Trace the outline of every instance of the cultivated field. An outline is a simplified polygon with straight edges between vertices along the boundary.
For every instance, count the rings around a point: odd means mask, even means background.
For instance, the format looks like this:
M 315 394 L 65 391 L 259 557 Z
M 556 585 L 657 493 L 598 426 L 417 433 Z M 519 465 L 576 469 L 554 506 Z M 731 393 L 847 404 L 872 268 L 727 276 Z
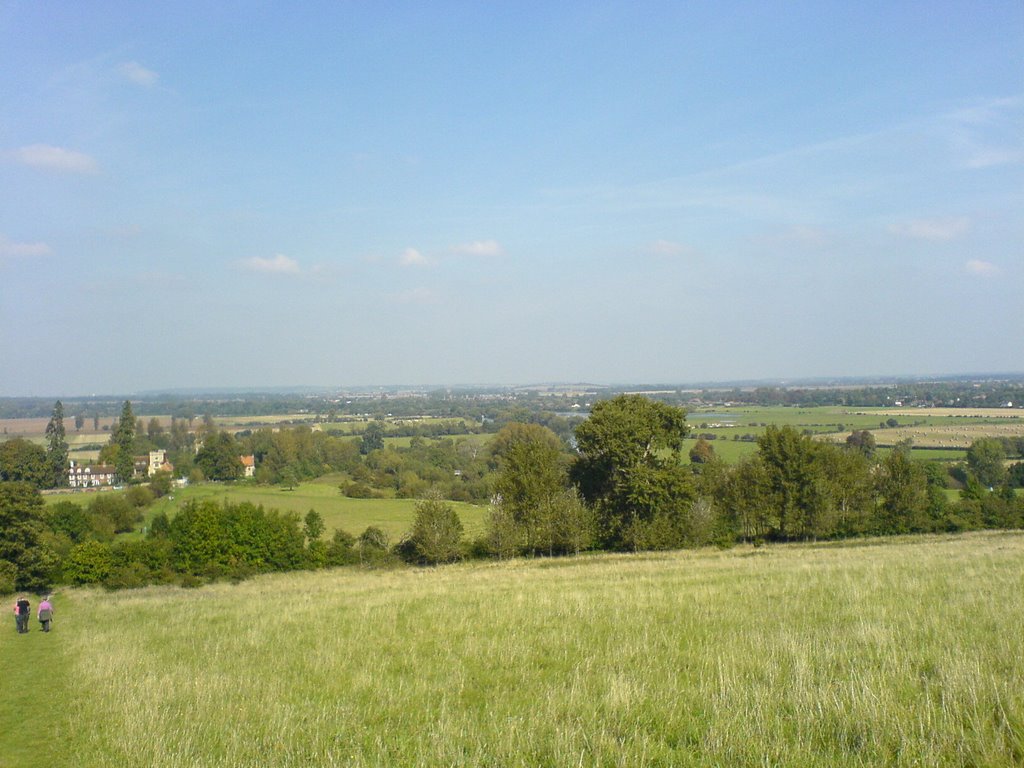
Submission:
M 136 591 L 67 590 L 57 596 L 54 633 L 0 634 L 5 706 L 0 712 L 0 755 L 12 765 L 93 766 L 866 766 L 1020 766 L 1024 757 L 1024 533 L 983 534 L 631 556 L 602 556 L 375 572 L 354 569 L 274 576 L 189 590 L 156 586 Z

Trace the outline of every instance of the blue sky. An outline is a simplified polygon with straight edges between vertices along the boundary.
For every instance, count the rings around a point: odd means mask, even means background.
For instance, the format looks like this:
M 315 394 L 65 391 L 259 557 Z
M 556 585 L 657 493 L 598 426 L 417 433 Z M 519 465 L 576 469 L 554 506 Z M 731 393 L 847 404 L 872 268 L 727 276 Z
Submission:
M 1024 6 L 1019 1 L 888 3 L 585 2 L 577 3 L 384 2 L 54 3 L 0 0 L 0 395 L 119 393 L 174 387 L 589 382 L 610 383 L 1024 371 Z

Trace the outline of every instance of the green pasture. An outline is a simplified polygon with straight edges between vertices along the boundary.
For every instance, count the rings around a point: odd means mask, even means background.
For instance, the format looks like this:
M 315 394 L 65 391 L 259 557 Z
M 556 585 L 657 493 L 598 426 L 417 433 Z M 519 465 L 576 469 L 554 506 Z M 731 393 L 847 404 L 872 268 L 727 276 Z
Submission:
M 190 590 L 163 586 L 111 593 L 98 589 L 67 589 L 57 595 L 54 632 L 0 633 L 0 664 L 6 672 L 0 714 L 0 759 L 5 765 L 114 766 L 566 766 L 1021 766 L 1024 758 L 1024 533 L 1012 532 L 666 553 L 510 561 L 391 571 L 338 570 L 263 576 L 237 585 L 216 584 Z
M 337 528 L 357 536 L 369 526 L 376 526 L 387 532 L 392 542 L 396 542 L 411 528 L 415 515 L 416 499 L 354 499 L 343 496 L 335 484 L 312 482 L 300 484 L 291 490 L 278 486 L 263 486 L 245 483 L 231 484 L 203 484 L 177 490 L 169 496 L 158 500 L 147 511 L 147 520 L 164 511 L 172 518 L 180 506 L 190 500 L 211 498 L 235 503 L 247 502 L 286 512 L 293 512 L 303 517 L 313 508 L 323 517 L 327 537 Z M 458 512 L 469 538 L 482 533 L 487 509 L 466 503 L 450 502 Z

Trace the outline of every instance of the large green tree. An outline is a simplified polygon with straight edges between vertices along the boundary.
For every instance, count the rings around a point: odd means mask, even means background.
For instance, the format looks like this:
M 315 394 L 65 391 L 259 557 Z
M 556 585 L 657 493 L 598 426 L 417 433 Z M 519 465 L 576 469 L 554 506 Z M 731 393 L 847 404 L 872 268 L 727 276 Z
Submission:
M 970 471 L 982 485 L 988 488 L 994 488 L 1000 485 L 1006 477 L 1006 470 L 1004 464 L 1006 453 L 1003 443 L 999 440 L 994 438 L 982 438 L 973 442 L 967 451 L 967 464 Z
M 773 534 L 782 539 L 797 539 L 827 536 L 832 532 L 833 499 L 825 468 L 828 458 L 825 454 L 827 447 L 798 432 L 790 426 L 779 427 L 770 424 L 758 439 L 759 455 L 767 474 L 767 486 L 771 501 L 777 513 L 777 528 Z
M 68 447 L 64 424 L 64 412 L 62 402 L 58 399 L 54 406 L 52 415 L 47 425 L 45 433 L 47 442 L 46 453 L 46 458 L 49 475 L 49 487 L 63 487 L 68 485 Z
M 121 415 L 114 431 L 111 436 L 111 444 L 117 448 L 114 463 L 116 480 L 121 483 L 127 482 L 134 477 L 134 444 L 137 426 L 130 401 L 126 400 L 123 404 Z
M 25 482 L 0 482 L 0 564 L 7 562 L 10 566 L 3 566 L 4 570 L 14 569 L 14 581 L 16 589 L 43 590 L 48 586 L 57 564 L 56 557 L 43 542 L 43 536 L 46 526 L 44 518 L 44 502 L 37 489 Z
M 213 431 L 205 436 L 203 444 L 196 456 L 196 465 L 200 468 L 207 479 L 223 481 L 238 479 L 243 474 L 243 466 L 240 457 L 240 449 L 238 443 L 230 433 L 222 431 Z
M 45 450 L 40 446 L 24 438 L 19 437 L 8 440 L 0 444 L 0 481 L 15 482 L 26 482 L 38 489 L 49 487 L 49 480 L 50 476 L 47 463 Z
M 930 500 L 927 475 L 923 466 L 911 459 L 909 446 L 901 445 L 894 448 L 881 464 L 876 478 L 878 498 L 878 506 L 875 516 L 875 533 L 896 534 L 927 531 L 933 528 L 928 513 Z
M 693 499 L 693 487 L 689 471 L 682 465 L 682 445 L 689 430 L 685 410 L 638 395 L 622 395 L 595 404 L 588 419 L 575 429 L 578 454 L 570 469 L 570 475 L 585 501 L 596 510 L 604 545 L 616 548 L 639 549 L 649 546 L 661 546 L 652 536 L 663 542 L 668 534 L 670 544 L 682 543 L 683 520 Z
M 495 516 L 494 521 L 505 520 L 512 523 L 520 540 L 523 551 L 530 553 L 552 553 L 556 547 L 557 516 L 562 507 L 557 503 L 567 488 L 566 457 L 561 440 L 548 428 L 535 424 L 510 423 L 496 434 L 492 444 L 492 452 L 497 462 L 499 471 L 495 486 L 496 502 L 507 517 Z

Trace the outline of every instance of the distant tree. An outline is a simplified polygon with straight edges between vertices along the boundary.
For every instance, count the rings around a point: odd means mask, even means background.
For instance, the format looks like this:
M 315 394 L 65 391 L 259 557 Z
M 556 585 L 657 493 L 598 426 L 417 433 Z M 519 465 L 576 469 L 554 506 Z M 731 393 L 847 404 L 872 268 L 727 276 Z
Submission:
M 650 541 L 649 528 L 661 518 L 658 529 L 665 530 L 664 521 L 677 525 L 677 518 L 693 501 L 693 489 L 690 474 L 681 464 L 682 441 L 689 432 L 685 410 L 638 395 L 621 395 L 610 400 L 600 401 L 593 406 L 590 417 L 575 429 L 578 454 L 571 467 L 570 475 L 585 501 L 596 510 L 601 537 L 606 545 L 617 548 L 640 549 Z
M 48 487 L 51 477 L 44 448 L 21 437 L 8 440 L 0 444 L 0 481 L 29 483 L 33 487 L 39 489 Z
M 83 428 L 85 420 L 84 414 L 79 413 L 74 416 L 74 423 L 76 432 L 81 430 Z
M 982 438 L 973 442 L 967 451 L 967 464 L 970 471 L 982 485 L 988 488 L 998 487 L 1003 481 L 1006 475 L 1004 463 L 1006 456 L 1004 445 L 1000 440 L 993 438 Z
M 62 402 L 58 399 L 54 406 L 52 414 L 45 431 L 47 443 L 46 452 L 46 457 L 49 474 L 48 481 L 48 487 L 64 487 L 68 485 L 68 446 L 63 422 L 64 414 Z
M 876 481 L 879 501 L 875 519 L 875 532 L 883 534 L 898 534 L 931 530 L 928 513 L 929 501 L 927 478 L 924 468 L 910 458 L 910 449 L 908 445 L 901 445 L 894 448 L 881 464 Z
M 100 432 L 100 419 L 98 414 L 94 414 L 92 421 L 93 425 L 93 431 Z
M 229 432 L 215 431 L 206 435 L 202 446 L 196 455 L 195 461 L 196 465 L 202 472 L 206 479 L 221 481 L 235 480 L 243 474 L 243 467 L 240 457 L 240 448 L 236 440 Z
M 101 494 L 94 497 L 88 507 L 90 514 L 97 518 L 108 521 L 113 528 L 113 533 L 124 533 L 133 531 L 136 523 L 142 519 L 140 508 L 133 506 L 125 495 Z
M 355 542 L 354 549 L 358 552 L 359 562 L 367 564 L 373 564 L 387 561 L 390 542 L 387 532 L 376 526 L 368 526 L 358 537 Z
M 331 540 L 327 545 L 325 555 L 325 564 L 332 566 L 346 565 L 356 561 L 357 557 L 354 551 L 356 540 L 352 535 L 342 529 L 336 529 L 333 534 Z
M 293 490 L 298 483 L 298 478 L 297 473 L 293 465 L 290 464 L 283 467 L 280 471 L 279 476 L 281 485 L 285 486 L 286 489 Z
M 152 417 L 148 422 L 146 430 L 147 437 L 153 442 L 159 444 L 164 435 L 164 430 L 158 418 Z
M 366 455 L 375 450 L 379 450 L 384 448 L 384 424 L 379 420 L 373 420 L 367 427 L 362 436 L 360 447 L 360 453 Z
M 66 535 L 74 544 L 91 537 L 93 529 L 90 515 L 81 505 L 68 501 L 60 501 L 50 506 L 46 512 L 46 521 L 51 530 Z
M 801 539 L 828 535 L 831 529 L 830 513 L 832 509 L 829 484 L 822 460 L 823 446 L 808 436 L 800 434 L 793 427 L 769 425 L 758 439 L 759 456 L 767 473 L 767 486 L 772 504 L 778 512 L 778 527 L 775 535 L 783 539 Z
M 715 458 L 714 448 L 705 438 L 699 438 L 689 452 L 689 456 L 691 463 L 698 464 L 704 464 L 709 462 Z
M 120 417 L 115 430 L 111 433 L 111 444 L 115 446 L 117 450 L 114 462 L 116 480 L 121 483 L 129 482 L 134 476 L 134 443 L 136 431 L 136 422 L 130 402 L 126 400 L 123 405 Z
M 874 503 L 873 465 L 860 447 L 852 449 L 823 444 L 821 464 L 834 510 L 834 534 L 841 536 L 861 535 L 868 530 Z
M 537 424 L 509 423 L 497 433 L 492 443 L 492 452 L 500 469 L 494 488 L 498 504 L 511 516 L 511 521 L 520 529 L 524 550 L 531 553 L 550 553 L 555 545 L 555 522 L 553 515 L 557 510 L 556 500 L 565 492 L 567 485 L 566 462 L 561 440 L 549 429 Z
M 876 450 L 876 442 L 872 433 L 868 430 L 854 430 L 846 439 L 846 445 L 849 449 L 858 451 L 867 458 L 873 457 Z
M 1024 462 L 1014 462 L 1007 470 L 1007 481 L 1011 488 L 1024 488 Z
M 325 529 L 323 518 L 316 510 L 310 509 L 306 515 L 304 521 L 304 533 L 308 541 L 315 541 L 320 539 Z
M 153 494 L 158 498 L 168 495 L 171 491 L 173 487 L 172 477 L 170 473 L 166 471 L 157 471 L 150 479 L 149 487 Z

